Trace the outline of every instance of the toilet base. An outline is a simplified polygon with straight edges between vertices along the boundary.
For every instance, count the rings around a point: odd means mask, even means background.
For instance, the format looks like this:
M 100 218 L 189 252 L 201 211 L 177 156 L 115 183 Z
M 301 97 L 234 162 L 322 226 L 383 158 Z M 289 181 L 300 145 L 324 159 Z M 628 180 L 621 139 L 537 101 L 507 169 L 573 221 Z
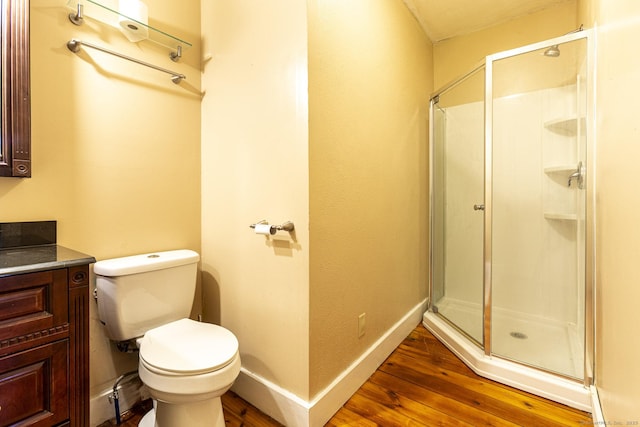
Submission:
M 155 421 L 155 410 L 153 407 L 150 411 L 145 414 L 138 424 L 138 427 L 154 427 Z
M 189 403 L 171 404 L 158 401 L 154 401 L 154 408 L 149 411 L 139 422 L 138 427 L 182 427 L 186 426 L 193 427 L 225 427 L 223 411 L 220 397 L 212 399 Z

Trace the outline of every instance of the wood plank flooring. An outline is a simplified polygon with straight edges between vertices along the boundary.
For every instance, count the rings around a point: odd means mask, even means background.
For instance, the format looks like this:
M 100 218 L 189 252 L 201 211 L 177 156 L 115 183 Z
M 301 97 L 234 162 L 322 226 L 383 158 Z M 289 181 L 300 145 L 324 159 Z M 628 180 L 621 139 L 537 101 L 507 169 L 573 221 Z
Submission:
M 478 376 L 472 371 L 420 324 L 413 331 L 373 375 L 329 422 L 328 426 L 360 425 L 405 426 L 535 426 L 568 426 L 593 425 L 590 414 L 550 401 Z
M 226 427 L 281 427 L 282 425 L 260 411 L 252 405 L 248 403 L 232 391 L 229 391 L 222 396 L 222 401 Z M 151 407 L 151 401 L 146 401 L 124 414 L 120 427 L 137 427 L 139 422 L 144 415 Z M 99 427 L 111 427 L 117 425 L 113 419 L 98 426 Z
M 332 418 L 326 425 L 331 426 L 524 426 L 581 426 L 592 425 L 592 418 L 589 414 L 477 376 L 420 324 L 414 330 L 371 377 Z M 245 426 L 268 427 L 280 425 L 232 392 L 228 392 L 222 397 L 227 426 Z M 142 414 L 133 414 L 122 426 L 135 427 Z M 102 427 L 113 425 L 105 423 Z

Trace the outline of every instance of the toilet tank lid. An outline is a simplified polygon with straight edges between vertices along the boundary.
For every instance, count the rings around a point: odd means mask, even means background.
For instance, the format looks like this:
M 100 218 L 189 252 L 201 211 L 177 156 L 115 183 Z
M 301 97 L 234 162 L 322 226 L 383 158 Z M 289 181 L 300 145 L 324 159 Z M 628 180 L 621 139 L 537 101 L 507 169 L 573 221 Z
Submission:
M 191 250 L 181 249 L 176 250 L 143 254 L 111 259 L 103 260 L 96 262 L 93 269 L 96 275 L 114 277 L 146 272 L 195 263 L 199 262 L 199 254 Z

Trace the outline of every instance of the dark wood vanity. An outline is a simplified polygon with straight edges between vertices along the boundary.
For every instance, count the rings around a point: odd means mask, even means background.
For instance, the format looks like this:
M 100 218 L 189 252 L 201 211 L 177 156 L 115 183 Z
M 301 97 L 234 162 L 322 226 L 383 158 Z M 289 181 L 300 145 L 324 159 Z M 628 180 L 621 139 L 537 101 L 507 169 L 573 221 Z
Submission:
M 89 265 L 96 261 L 93 257 L 53 244 L 38 245 L 3 248 L 2 224 L 0 224 L 0 426 L 66 426 L 85 427 L 89 425 L 89 270 Z

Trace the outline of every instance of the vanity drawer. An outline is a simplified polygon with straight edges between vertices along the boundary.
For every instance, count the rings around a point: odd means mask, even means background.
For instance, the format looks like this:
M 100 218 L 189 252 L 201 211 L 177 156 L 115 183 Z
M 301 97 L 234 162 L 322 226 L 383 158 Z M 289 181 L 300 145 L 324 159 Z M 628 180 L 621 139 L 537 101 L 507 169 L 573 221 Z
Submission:
M 56 425 L 69 417 L 68 358 L 68 340 L 65 339 L 0 358 L 0 427 L 11 426 L 49 426 Z
M 68 333 L 68 292 L 67 273 L 66 269 L 53 270 L 12 276 L 0 278 L 0 355 L 4 347 L 12 347 L 24 342 L 34 342 L 56 339 L 59 335 Z

